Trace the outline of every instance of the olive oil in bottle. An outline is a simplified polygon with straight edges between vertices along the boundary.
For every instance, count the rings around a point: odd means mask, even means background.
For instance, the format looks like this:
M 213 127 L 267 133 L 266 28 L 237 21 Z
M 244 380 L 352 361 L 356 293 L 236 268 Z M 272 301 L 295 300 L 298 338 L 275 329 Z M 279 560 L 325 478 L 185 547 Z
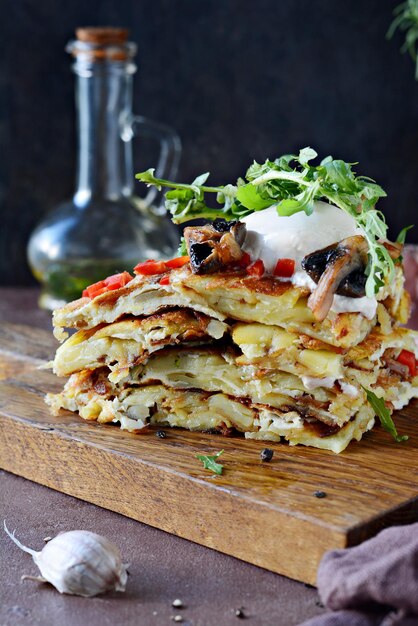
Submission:
M 179 237 L 176 229 L 159 206 L 161 199 L 152 189 L 144 199 L 134 195 L 134 178 L 132 148 L 132 139 L 137 135 L 150 136 L 160 142 L 159 177 L 175 177 L 181 147 L 177 135 L 165 126 L 132 114 L 132 82 L 136 67 L 133 61 L 137 46 L 128 40 L 128 31 L 124 29 L 106 28 L 79 28 L 76 40 L 69 43 L 66 50 L 74 57 L 73 69 L 76 75 L 76 100 L 78 143 L 78 157 L 76 191 L 72 199 L 63 203 L 47 215 L 34 231 L 28 244 L 28 260 L 34 275 L 42 284 L 41 307 L 52 309 L 80 296 L 85 287 L 112 274 L 132 269 L 135 264 L 148 258 L 160 259 L 173 256 L 177 248 Z

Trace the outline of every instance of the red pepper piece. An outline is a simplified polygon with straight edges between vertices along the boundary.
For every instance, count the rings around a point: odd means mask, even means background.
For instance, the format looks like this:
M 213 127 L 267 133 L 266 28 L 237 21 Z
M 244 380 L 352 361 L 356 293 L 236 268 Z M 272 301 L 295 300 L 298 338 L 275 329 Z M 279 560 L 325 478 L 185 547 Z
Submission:
M 170 284 L 170 276 L 168 275 L 166 275 L 162 277 L 159 282 L 160 285 L 166 285 Z
M 83 290 L 82 295 L 84 297 L 88 297 L 91 299 L 108 291 L 113 290 L 120 288 L 124 286 L 134 278 L 126 271 L 121 273 L 110 276 L 103 280 L 95 283 L 89 286 Z
M 294 274 L 295 266 L 295 260 L 288 258 L 282 258 L 278 260 L 273 273 L 276 276 L 289 278 Z
M 416 374 L 416 359 L 414 354 L 410 351 L 406 350 L 402 350 L 396 360 L 400 363 L 407 366 L 410 372 L 410 374 L 413 378 Z
M 251 261 L 251 257 L 250 256 L 247 252 L 243 252 L 243 254 L 238 264 L 239 264 L 239 266 L 245 269 L 246 268 L 250 265 Z
M 190 261 L 190 257 L 187 255 L 183 256 L 182 256 L 166 261 L 166 266 L 171 269 L 174 269 L 182 267 Z
M 262 277 L 265 272 L 265 269 L 263 261 L 260 258 L 246 268 L 247 273 L 253 276 L 260 277 Z
M 164 261 L 160 261 L 148 260 L 149 261 L 138 263 L 134 268 L 134 273 L 144 275 L 150 275 L 161 274 L 167 271 L 167 266 Z
M 134 279 L 127 271 L 107 277 L 104 281 L 106 287 L 110 290 L 118 289 L 125 286 L 129 282 Z
M 104 293 L 107 289 L 106 286 L 105 281 L 102 280 L 95 283 L 87 287 L 83 290 L 82 295 L 84 297 L 94 298 L 96 295 L 100 295 L 100 293 Z

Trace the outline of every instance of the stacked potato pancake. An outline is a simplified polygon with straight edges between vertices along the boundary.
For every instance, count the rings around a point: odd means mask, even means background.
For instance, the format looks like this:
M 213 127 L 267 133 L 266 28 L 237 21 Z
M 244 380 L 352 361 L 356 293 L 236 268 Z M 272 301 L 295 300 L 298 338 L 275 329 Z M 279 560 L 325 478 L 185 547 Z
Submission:
M 153 424 L 229 434 L 239 431 L 247 438 L 301 444 L 341 452 L 353 438 L 357 440 L 375 424 L 375 411 L 367 399 L 367 391 L 384 400 L 390 412 L 402 407 L 418 394 L 418 378 L 415 366 L 417 351 L 414 332 L 401 327 L 408 319 L 409 299 L 403 288 L 402 263 L 396 263 L 393 277 L 376 294 L 375 310 L 366 315 L 357 310 L 340 312 L 322 302 L 319 314 L 311 297 L 321 285 L 321 272 L 314 287 L 260 269 L 245 251 L 245 236 L 232 233 L 235 224 L 222 227 L 221 233 L 232 235 L 217 247 L 220 240 L 202 239 L 200 226 L 187 229 L 188 256 L 180 263 L 158 265 L 151 262 L 138 265 L 136 278 L 94 291 L 54 312 L 55 335 L 63 342 L 56 354 L 52 369 L 59 376 L 71 376 L 61 393 L 46 398 L 55 413 L 62 408 L 78 412 L 82 418 L 103 423 L 119 423 L 122 429 L 137 431 Z M 341 254 L 332 260 L 328 251 L 322 276 L 331 262 L 340 262 Z M 193 247 L 197 241 L 207 249 L 199 248 L 200 258 Z M 326 295 L 331 302 L 338 284 L 330 285 L 334 292 Z M 78 331 L 69 337 L 66 328 Z

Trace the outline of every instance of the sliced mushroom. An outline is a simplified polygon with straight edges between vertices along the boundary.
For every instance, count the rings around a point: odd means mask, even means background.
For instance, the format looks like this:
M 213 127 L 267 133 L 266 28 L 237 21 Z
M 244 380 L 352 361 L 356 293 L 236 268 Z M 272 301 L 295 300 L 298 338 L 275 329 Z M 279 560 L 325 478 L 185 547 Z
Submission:
M 336 250 L 339 244 L 335 243 L 330 246 L 314 252 L 304 257 L 302 261 L 302 267 L 317 284 L 330 263 L 332 263 L 338 253 Z M 340 283 L 335 293 L 339 295 L 358 298 L 365 296 L 365 286 L 367 278 L 364 271 L 365 266 L 349 273 Z
M 213 229 L 220 233 L 225 233 L 230 232 L 239 245 L 242 245 L 244 242 L 246 234 L 246 227 L 245 223 L 235 220 L 229 222 L 220 218 L 218 218 L 213 221 L 212 225 Z
M 351 272 L 346 278 L 342 280 L 336 292 L 339 295 L 347 296 L 348 297 L 357 298 L 365 296 L 365 289 L 367 278 L 365 271 L 365 267 L 362 267 L 361 269 Z
M 400 363 L 394 359 L 389 358 L 385 360 L 386 367 L 390 370 L 400 375 L 403 379 L 407 379 L 411 378 L 409 367 L 405 365 Z
M 325 319 L 331 307 L 334 293 L 341 293 L 340 286 L 344 289 L 346 295 L 349 290 L 357 296 L 365 294 L 363 292 L 365 281 L 361 276 L 364 272 L 367 262 L 368 245 L 364 237 L 357 235 L 345 239 L 334 245 L 306 256 L 302 262 L 302 266 L 313 279 L 317 279 L 317 286 L 309 298 L 308 304 L 318 321 Z M 352 274 L 353 281 L 346 281 Z
M 202 226 L 184 228 L 184 234 L 186 245 L 189 253 L 192 272 L 201 274 L 219 271 L 229 265 L 239 262 L 243 255 L 241 247 L 245 239 L 246 231 L 246 227 L 244 223 L 236 221 L 228 222 L 218 218 L 213 223 Z
M 398 260 L 401 256 L 403 248 L 403 244 L 398 242 L 392 242 L 385 240 L 379 240 L 379 244 L 380 242 L 386 249 L 393 260 Z

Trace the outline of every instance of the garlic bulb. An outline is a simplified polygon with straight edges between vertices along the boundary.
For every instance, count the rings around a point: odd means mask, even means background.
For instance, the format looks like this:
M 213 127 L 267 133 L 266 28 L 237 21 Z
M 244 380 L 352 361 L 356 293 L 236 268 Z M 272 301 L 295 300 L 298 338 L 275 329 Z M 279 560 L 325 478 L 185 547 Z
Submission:
M 7 528 L 4 521 L 4 529 L 11 539 L 23 550 L 32 556 L 41 573 L 41 577 L 25 576 L 21 577 L 50 583 L 61 593 L 90 597 L 112 590 L 125 592 L 127 578 L 127 565 L 122 563 L 119 549 L 104 537 L 89 531 L 77 530 L 66 532 L 58 535 L 47 543 L 42 550 L 38 552 L 21 544 Z

